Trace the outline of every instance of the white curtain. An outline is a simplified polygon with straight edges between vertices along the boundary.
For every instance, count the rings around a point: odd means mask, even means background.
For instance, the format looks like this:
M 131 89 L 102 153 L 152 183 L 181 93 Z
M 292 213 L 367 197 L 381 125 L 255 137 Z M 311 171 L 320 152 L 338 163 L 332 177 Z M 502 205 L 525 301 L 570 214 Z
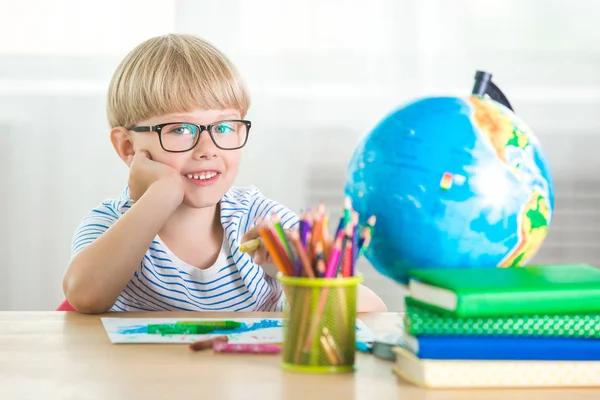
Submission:
M 600 9 L 598 1 L 534 0 L 379 0 L 367 1 L 328 0 L 126 1 L 0 1 L 1 26 L 0 59 L 0 149 L 2 181 L 0 239 L 3 261 L 0 265 L 0 309 L 52 310 L 62 299 L 61 279 L 68 263 L 71 234 L 84 214 L 104 198 L 118 195 L 126 181 L 127 170 L 113 152 L 108 139 L 104 99 L 108 81 L 118 62 L 133 46 L 148 37 L 173 31 L 193 33 L 208 39 L 229 55 L 246 77 L 254 98 L 249 117 L 254 126 L 237 183 L 257 185 L 264 193 L 297 210 L 324 195 L 341 206 L 341 191 L 323 191 L 314 178 L 315 174 L 342 185 L 345 165 L 358 139 L 391 109 L 416 96 L 443 94 L 463 95 L 469 93 L 475 69 L 490 70 L 517 110 L 542 139 L 561 190 L 557 195 L 556 226 L 539 258 L 544 261 L 585 259 L 594 262 L 595 253 L 565 250 L 561 243 L 582 246 L 581 236 L 600 238 L 595 210 L 588 205 L 589 217 L 574 226 L 567 210 L 560 211 L 562 192 L 571 210 L 577 210 L 577 200 L 591 195 L 572 182 L 584 181 L 596 188 L 600 158 L 596 156 L 600 99 L 600 30 L 596 18 Z M 362 263 L 367 284 L 383 297 L 393 311 L 402 307 L 400 288 Z

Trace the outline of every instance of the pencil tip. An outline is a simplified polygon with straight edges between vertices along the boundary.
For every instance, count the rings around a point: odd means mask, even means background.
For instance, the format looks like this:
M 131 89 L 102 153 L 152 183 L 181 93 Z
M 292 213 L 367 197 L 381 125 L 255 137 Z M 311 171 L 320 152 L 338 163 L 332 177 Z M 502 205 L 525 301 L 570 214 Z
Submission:
M 319 203 L 318 207 L 318 211 L 321 215 L 325 213 L 326 209 L 324 202 L 321 200 Z
M 323 245 L 321 241 L 319 241 L 318 243 L 317 241 L 316 248 L 316 252 L 318 253 L 322 253 L 323 251 Z
M 351 198 L 347 196 L 344 200 L 344 208 L 347 209 L 351 209 L 352 207 L 352 203 Z

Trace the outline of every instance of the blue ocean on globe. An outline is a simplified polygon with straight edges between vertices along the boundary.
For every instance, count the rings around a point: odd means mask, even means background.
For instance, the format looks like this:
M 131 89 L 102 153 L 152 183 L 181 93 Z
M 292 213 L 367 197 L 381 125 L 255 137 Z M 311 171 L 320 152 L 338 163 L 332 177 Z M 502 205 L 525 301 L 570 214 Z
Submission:
M 379 272 L 400 283 L 407 284 L 409 270 L 415 268 L 477 268 L 521 266 L 527 264 L 539 249 L 547 234 L 554 208 L 553 183 L 548 163 L 537 138 L 526 124 L 508 108 L 490 98 L 473 95 L 466 97 L 435 97 L 420 99 L 391 112 L 362 139 L 349 162 L 345 190 L 361 217 L 361 226 L 371 214 L 377 216 L 372 239 L 364 255 Z

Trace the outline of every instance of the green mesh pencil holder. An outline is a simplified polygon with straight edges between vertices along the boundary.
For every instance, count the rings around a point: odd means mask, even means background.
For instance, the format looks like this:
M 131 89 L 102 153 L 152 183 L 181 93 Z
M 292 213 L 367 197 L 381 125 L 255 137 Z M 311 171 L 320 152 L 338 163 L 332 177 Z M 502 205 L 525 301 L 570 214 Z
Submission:
M 283 369 L 302 372 L 326 373 L 349 372 L 355 370 L 356 322 L 356 310 L 358 286 L 363 280 L 362 276 L 334 279 L 293 277 L 279 275 L 278 280 L 283 284 L 286 297 L 286 304 L 284 308 Z

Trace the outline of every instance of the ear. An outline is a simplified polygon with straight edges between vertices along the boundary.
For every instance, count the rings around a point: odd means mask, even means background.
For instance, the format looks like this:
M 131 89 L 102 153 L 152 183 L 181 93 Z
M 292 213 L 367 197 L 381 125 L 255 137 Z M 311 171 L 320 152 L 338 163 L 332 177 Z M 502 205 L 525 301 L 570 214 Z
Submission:
M 121 159 L 129 166 L 133 155 L 135 154 L 135 152 L 132 139 L 129 131 L 123 127 L 114 127 L 110 132 L 110 138 L 113 146 L 115 150 Z

